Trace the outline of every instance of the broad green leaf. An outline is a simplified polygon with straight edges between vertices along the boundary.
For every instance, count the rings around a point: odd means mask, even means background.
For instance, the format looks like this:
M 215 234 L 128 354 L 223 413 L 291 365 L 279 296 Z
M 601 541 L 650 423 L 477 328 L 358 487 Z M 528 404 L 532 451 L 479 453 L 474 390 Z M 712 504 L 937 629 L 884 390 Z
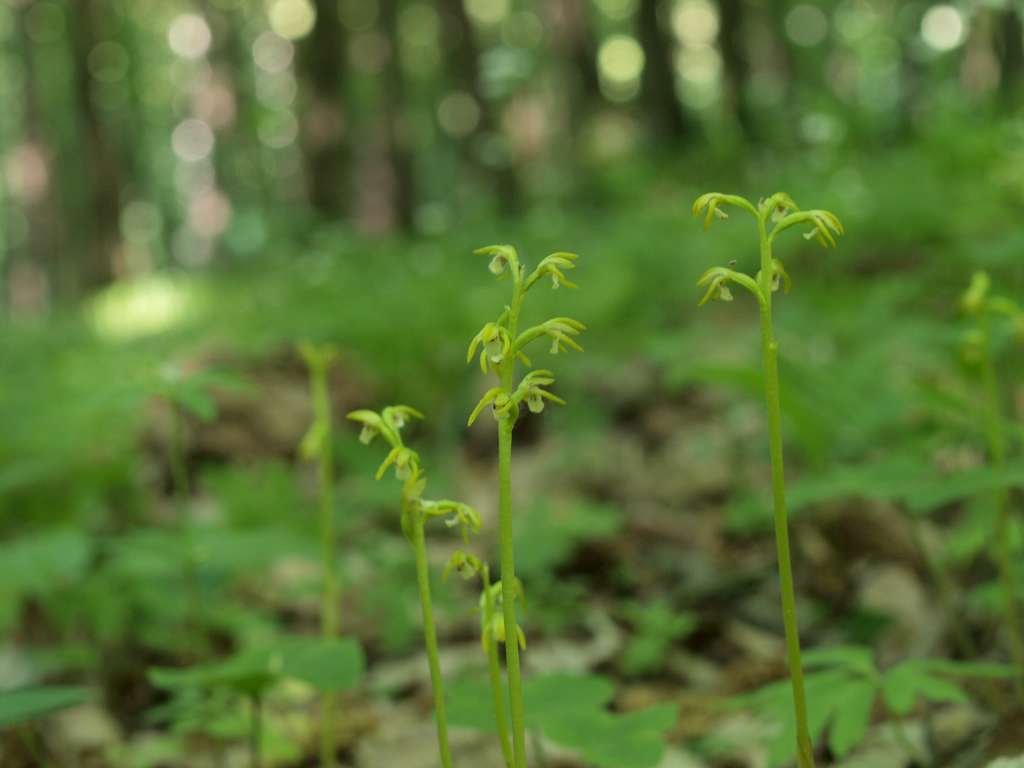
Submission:
M 579 754 L 587 764 L 608 768 L 654 768 L 664 751 L 664 735 L 676 721 L 677 707 L 673 704 L 658 705 L 641 711 L 619 714 L 607 709 L 615 691 L 612 682 L 599 676 L 560 674 L 528 678 L 524 683 L 524 698 L 528 728 L 539 730 L 552 741 Z M 486 680 L 462 680 L 450 686 L 448 692 L 448 713 L 451 723 L 491 732 L 496 729 L 490 686 Z
M 842 702 L 837 708 L 829 733 L 829 746 L 839 757 L 844 756 L 863 739 L 870 723 L 872 707 L 876 692 L 875 687 L 868 681 L 854 681 L 846 688 Z
M 802 658 L 804 669 L 813 669 L 823 667 L 844 667 L 865 675 L 870 675 L 875 672 L 874 653 L 872 649 L 861 646 L 831 646 L 833 647 L 815 648 L 804 651 Z
M 365 668 L 364 652 L 356 639 L 349 637 L 333 639 L 293 636 L 278 641 L 274 653 L 279 656 L 282 675 L 302 680 L 322 691 L 334 691 L 352 688 L 361 681 Z
M 80 704 L 88 700 L 90 693 L 88 688 L 73 686 L 45 686 L 5 691 L 0 692 L 0 728 L 10 727 L 33 720 L 59 710 Z
M 904 663 L 892 667 L 883 674 L 882 681 L 882 692 L 886 705 L 891 713 L 901 716 L 907 715 L 913 708 L 916 697 L 914 681 L 921 671 L 916 670 Z

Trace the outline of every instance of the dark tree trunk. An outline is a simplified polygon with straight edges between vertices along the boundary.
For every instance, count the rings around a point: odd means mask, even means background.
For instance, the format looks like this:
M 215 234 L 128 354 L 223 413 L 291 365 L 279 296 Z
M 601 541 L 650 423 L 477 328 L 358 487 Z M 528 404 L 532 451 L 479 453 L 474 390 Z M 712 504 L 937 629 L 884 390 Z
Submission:
M 114 149 L 114 142 L 93 101 L 92 81 L 88 66 L 88 58 L 98 41 L 96 26 L 102 12 L 98 0 L 78 0 L 68 5 L 72 10 L 70 29 L 74 71 L 73 77 L 83 168 L 91 183 L 89 210 L 92 237 L 82 245 L 84 257 L 80 259 L 79 284 L 84 291 L 101 287 L 115 279 L 114 256 L 119 243 L 120 193 L 121 167 Z
M 1000 93 L 1007 104 L 1015 104 L 1020 98 L 1021 84 L 1024 77 L 1024 32 L 1022 28 L 1021 13 L 1012 5 L 997 15 L 996 44 L 1000 75 Z
M 315 27 L 299 47 L 298 67 L 301 81 L 305 90 L 302 138 L 309 200 L 315 209 L 324 215 L 335 217 L 344 215 L 349 206 L 349 150 L 345 139 L 347 118 L 343 108 L 346 59 L 346 35 L 338 13 L 338 3 L 334 0 L 315 0 L 317 15 Z
M 756 121 L 747 97 L 751 68 L 746 42 L 746 14 L 744 6 L 745 0 L 719 0 L 720 33 L 719 38 L 725 77 L 725 99 L 727 108 L 734 117 L 745 138 L 750 139 L 756 137 Z
M 392 53 L 383 72 L 383 102 L 382 117 L 384 121 L 387 139 L 387 152 L 393 186 L 393 210 L 397 224 L 405 231 L 411 230 L 414 223 L 416 193 L 414 167 L 403 112 L 405 84 L 400 57 L 400 43 L 398 31 L 398 0 L 381 0 L 380 7 L 382 27 L 391 44 Z
M 472 149 L 472 142 L 479 138 L 500 133 L 501 129 L 494 105 L 483 92 L 481 85 L 480 51 L 475 31 L 465 9 L 464 0 L 441 0 L 441 10 L 445 31 L 444 48 L 446 52 L 450 76 L 456 87 L 472 96 L 480 111 L 480 119 L 476 131 L 468 139 L 469 143 L 463 145 L 464 155 L 476 166 L 492 178 L 494 190 L 502 210 L 508 214 L 520 210 L 522 202 L 522 188 L 514 165 L 510 161 L 499 165 L 483 166 Z
M 10 194 L 20 202 L 28 223 L 28 232 L 24 244 L 6 266 L 11 310 L 18 312 L 35 312 L 45 308 L 52 292 L 65 293 L 74 287 L 62 285 L 61 238 L 61 216 L 56 202 L 53 155 L 44 132 L 46 122 L 39 103 L 40 89 L 36 56 L 38 50 L 28 34 L 28 6 L 24 5 L 14 11 L 19 53 L 23 69 L 23 106 L 22 139 L 10 162 L 14 163 L 17 180 Z
M 682 141 L 692 138 L 696 128 L 684 113 L 676 89 L 673 40 L 661 16 L 661 3 L 657 0 L 640 0 L 637 21 L 637 31 L 640 43 L 645 53 L 645 63 L 642 76 L 641 91 L 641 104 L 656 134 L 671 141 Z
M 566 83 L 568 115 L 567 126 L 572 138 L 578 135 L 588 114 L 603 101 L 596 61 L 597 52 L 589 15 L 589 4 L 584 0 L 548 0 L 546 7 L 548 14 L 547 20 L 551 28 L 552 49 L 556 58 L 567 63 L 564 67 Z

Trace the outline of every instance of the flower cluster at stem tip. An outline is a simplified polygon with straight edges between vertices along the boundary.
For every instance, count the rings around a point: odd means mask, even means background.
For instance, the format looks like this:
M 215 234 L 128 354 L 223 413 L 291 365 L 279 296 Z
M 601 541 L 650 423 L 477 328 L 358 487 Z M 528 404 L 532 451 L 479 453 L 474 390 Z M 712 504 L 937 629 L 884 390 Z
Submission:
M 770 305 L 770 295 L 781 288 L 788 292 L 791 286 L 791 280 L 781 261 L 771 256 L 771 247 L 776 236 L 789 228 L 800 225 L 812 227 L 803 235 L 807 239 L 814 239 L 825 248 L 836 247 L 836 236 L 844 234 L 844 227 L 834 213 L 822 209 L 801 210 L 788 194 L 779 192 L 758 201 L 756 206 L 742 196 L 714 192 L 701 195 L 694 202 L 692 212 L 694 216 L 704 215 L 704 229 L 709 229 L 715 218 L 727 219 L 726 205 L 737 207 L 751 214 L 757 222 L 762 246 L 762 265 L 754 277 L 727 267 L 716 266 L 705 271 L 697 281 L 698 287 L 706 288 L 700 306 L 712 300 L 729 302 L 733 299 L 729 283 L 737 284 L 751 292 L 762 306 Z
M 554 289 L 578 287 L 566 277 L 566 272 L 575 268 L 578 255 L 566 252 L 557 252 L 546 256 L 529 275 L 520 261 L 516 249 L 509 245 L 493 245 L 476 250 L 475 254 L 490 256 L 489 271 L 501 280 L 512 279 L 512 299 L 495 321 L 486 323 L 470 342 L 467 354 L 467 364 L 477 356 L 482 373 L 494 372 L 503 382 L 487 391 L 470 414 L 468 422 L 471 426 L 489 404 L 496 419 L 511 418 L 514 424 L 519 415 L 520 405 L 524 403 L 531 413 L 540 413 L 549 401 L 563 406 L 566 402 L 546 389 L 556 381 L 551 370 L 544 369 L 528 371 L 515 387 L 508 383 L 517 360 L 528 367 L 533 365 L 524 350 L 533 342 L 543 338 L 550 342 L 549 352 L 554 355 L 570 350 L 583 351 L 576 338 L 586 327 L 580 322 L 570 317 L 556 317 L 522 331 L 518 330 L 519 315 L 525 295 L 541 278 L 548 277 Z
M 411 418 L 423 419 L 423 415 L 415 409 L 404 405 L 388 406 L 379 413 L 369 410 L 357 410 L 348 414 L 347 418 L 363 425 L 358 439 L 364 444 L 370 444 L 380 435 L 391 449 L 377 470 L 376 479 L 380 480 L 392 466 L 396 477 L 402 481 L 402 530 L 410 540 L 413 534 L 413 525 L 422 524 L 432 518 L 444 518 L 448 527 L 458 527 L 465 541 L 470 533 L 477 533 L 482 525 L 479 513 L 469 505 L 452 500 L 429 500 L 422 498 L 426 485 L 426 476 L 420 464 L 420 458 L 417 452 L 405 446 L 401 436 L 401 431 Z
M 479 577 L 482 583 L 479 605 L 481 628 L 481 642 L 485 653 L 491 642 L 504 643 L 506 639 L 505 621 L 502 608 L 504 595 L 502 580 L 491 583 L 488 565 L 472 554 L 457 550 L 450 559 L 444 571 L 445 580 L 454 571 L 467 581 Z M 521 581 L 516 577 L 515 582 L 514 598 L 522 603 L 526 600 Z M 519 648 L 526 650 L 526 638 L 521 626 L 516 626 L 516 635 Z

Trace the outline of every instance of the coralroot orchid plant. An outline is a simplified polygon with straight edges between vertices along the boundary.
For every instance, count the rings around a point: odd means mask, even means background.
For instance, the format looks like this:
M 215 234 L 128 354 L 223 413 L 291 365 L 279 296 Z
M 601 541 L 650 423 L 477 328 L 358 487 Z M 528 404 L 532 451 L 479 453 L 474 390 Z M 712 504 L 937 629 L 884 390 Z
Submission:
M 960 303 L 962 310 L 974 322 L 965 339 L 965 358 L 977 371 L 982 389 L 983 414 L 981 419 L 990 462 L 998 470 L 1005 466 L 1007 451 L 1001 388 L 995 365 L 993 349 L 993 319 L 1001 319 L 1009 323 L 1011 331 L 1019 339 L 1024 339 L 1024 310 L 1015 302 L 1007 298 L 990 294 L 991 280 L 986 272 L 976 272 Z M 993 532 L 995 548 L 994 554 L 1004 595 L 1004 601 L 1012 658 L 1017 671 L 1017 693 L 1024 698 L 1024 638 L 1021 633 L 1019 604 L 1012 562 L 1012 543 L 1010 510 L 1008 488 L 1001 484 L 995 491 L 996 525 Z
M 489 269 L 497 278 L 511 281 L 511 301 L 494 321 L 486 323 L 470 342 L 466 363 L 478 356 L 481 371 L 497 375 L 498 385 L 488 390 L 473 409 L 468 421 L 471 426 L 486 407 L 490 405 L 498 426 L 499 480 L 499 528 L 503 634 L 518 639 L 521 633 L 516 618 L 516 598 L 523 596 L 515 571 L 511 487 L 511 462 L 512 434 L 524 403 L 531 413 L 541 413 L 547 401 L 564 404 L 563 400 L 546 389 L 555 381 L 553 373 L 545 369 L 532 370 L 516 381 L 517 362 L 533 367 L 524 350 L 537 339 L 549 339 L 551 355 L 568 350 L 583 351 L 575 337 L 585 329 L 583 324 L 569 317 L 556 317 L 525 330 L 520 331 L 520 315 L 526 295 L 542 278 L 550 278 L 553 288 L 577 286 L 567 279 L 565 272 L 575 268 L 576 254 L 562 252 L 550 253 L 529 274 L 520 262 L 516 249 L 508 245 L 494 245 L 479 249 L 474 253 L 491 257 Z M 519 642 L 505 642 L 505 649 L 512 728 L 513 767 L 526 767 L 525 728 Z
M 392 448 L 375 473 L 378 481 L 393 467 L 396 478 L 402 482 L 401 497 L 401 528 L 414 550 L 418 585 L 423 619 L 424 639 L 432 685 L 440 757 L 443 768 L 452 768 L 452 762 L 449 744 L 444 691 L 439 658 L 436 628 L 433 616 L 430 581 L 425 541 L 425 527 L 428 520 L 443 517 L 448 527 L 459 527 L 464 540 L 481 529 L 480 515 L 471 507 L 463 503 L 449 500 L 428 500 L 423 497 L 427 482 L 418 453 L 404 445 L 400 431 L 411 418 L 423 419 L 423 415 L 412 407 L 397 405 L 384 408 L 380 413 L 368 410 L 358 410 L 348 414 L 348 418 L 361 424 L 360 442 L 368 444 L 379 436 Z
M 823 210 L 801 210 L 788 194 L 780 192 L 759 201 L 757 205 L 740 196 L 717 193 L 707 193 L 697 198 L 692 209 L 694 217 L 704 213 L 704 229 L 708 229 L 715 218 L 728 218 L 724 206 L 734 206 L 751 214 L 756 222 L 759 241 L 760 269 L 754 276 L 725 267 L 712 267 L 701 276 L 697 284 L 706 289 L 701 306 L 710 300 L 731 301 L 730 283 L 747 289 L 757 299 L 760 309 L 764 386 L 768 422 L 774 508 L 774 520 L 788 666 L 795 708 L 797 749 L 800 768 L 813 768 L 813 749 L 808 722 L 791 562 L 785 490 L 779 378 L 777 361 L 778 345 L 774 333 L 772 314 L 772 296 L 781 287 L 789 291 L 791 280 L 782 263 L 772 255 L 772 247 L 777 236 L 793 226 L 811 226 L 804 236 L 827 248 L 836 246 L 836 236 L 844 233 L 842 225 L 833 213 Z
M 457 551 L 450 560 L 445 570 L 445 578 L 454 570 L 467 580 L 479 577 L 482 585 L 479 607 L 481 627 L 481 642 L 488 661 L 488 672 L 493 702 L 497 732 L 506 768 L 514 768 L 514 757 L 512 745 L 508 730 L 508 722 L 504 700 L 505 690 L 502 681 L 499 653 L 499 643 L 505 642 L 505 626 L 503 612 L 503 582 L 492 583 L 488 565 L 472 554 Z M 521 628 L 517 628 L 517 639 L 520 649 L 525 649 L 525 636 Z M 521 597 L 521 586 L 517 579 L 517 596 Z
M 336 562 L 334 524 L 334 485 L 333 422 L 328 387 L 328 372 L 337 358 L 337 350 L 328 345 L 321 346 L 305 343 L 299 346 L 299 351 L 308 368 L 313 410 L 313 421 L 299 448 L 303 458 L 318 462 L 319 531 L 323 573 L 323 583 L 321 605 L 321 634 L 326 639 L 337 637 L 339 629 L 339 592 Z M 324 692 L 322 699 L 320 758 L 321 768 L 332 768 L 335 764 L 335 745 L 334 728 L 337 698 L 334 692 Z

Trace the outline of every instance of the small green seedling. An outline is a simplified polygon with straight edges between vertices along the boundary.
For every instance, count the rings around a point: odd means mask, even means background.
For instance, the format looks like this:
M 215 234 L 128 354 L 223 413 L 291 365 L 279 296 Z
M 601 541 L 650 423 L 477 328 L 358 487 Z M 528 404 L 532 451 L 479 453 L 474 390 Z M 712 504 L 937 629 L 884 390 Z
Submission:
M 976 272 L 960 303 L 962 310 L 973 322 L 973 326 L 966 335 L 964 349 L 965 361 L 977 371 L 982 389 L 983 412 L 980 416 L 991 464 L 999 472 L 1006 466 L 1007 450 L 1001 388 L 994 360 L 992 318 L 1001 318 L 1009 323 L 1012 331 L 1020 338 L 1024 338 L 1024 311 L 1013 301 L 1004 297 L 990 295 L 991 279 L 985 272 Z M 998 565 L 1004 596 L 1004 602 L 1012 657 L 1017 670 L 1017 693 L 1024 701 L 1024 638 L 1021 634 L 1019 605 L 1013 568 L 1011 523 L 1008 487 L 1003 485 L 995 489 L 996 527 L 994 531 L 995 559 Z
M 511 301 L 494 321 L 486 323 L 470 342 L 466 361 L 471 363 L 477 354 L 482 373 L 494 372 L 499 380 L 498 385 L 488 390 L 473 409 L 468 421 L 470 426 L 489 405 L 498 424 L 500 569 L 505 599 L 501 603 L 506 634 L 516 638 L 519 633 L 514 599 L 519 593 L 515 567 L 511 490 L 512 433 L 520 414 L 520 407 L 523 403 L 531 413 L 541 413 L 547 401 L 564 404 L 563 400 L 546 389 L 555 381 L 552 371 L 542 369 L 531 370 L 516 382 L 516 368 L 518 361 L 531 368 L 531 363 L 525 351 L 532 342 L 544 338 L 549 340 L 551 355 L 570 350 L 583 351 L 575 338 L 585 329 L 583 324 L 569 317 L 556 317 L 520 332 L 520 315 L 526 295 L 542 278 L 549 277 L 554 288 L 576 286 L 566 278 L 565 272 L 575 268 L 576 254 L 557 252 L 545 257 L 529 275 L 520 261 L 516 249 L 508 245 L 495 245 L 479 249 L 474 253 L 491 257 L 489 271 L 500 279 L 512 279 Z M 518 642 L 505 642 L 505 650 L 511 715 L 514 768 L 526 768 L 524 704 Z
M 803 660 L 807 671 L 806 686 L 811 706 L 810 731 L 815 738 L 822 739 L 827 728 L 829 749 L 837 757 L 844 757 L 860 744 L 866 735 L 879 699 L 889 714 L 896 718 L 906 718 L 920 705 L 968 701 L 968 694 L 958 679 L 975 678 L 1004 678 L 1013 674 L 1012 668 L 998 664 L 961 662 L 939 659 L 909 659 L 882 670 L 877 667 L 872 649 L 860 646 L 839 646 L 808 651 Z M 792 717 L 786 717 L 789 686 L 785 680 L 733 699 L 733 705 L 754 711 L 763 720 L 781 726 L 770 743 L 769 763 L 774 766 L 784 765 L 795 757 L 794 751 L 796 723 Z M 935 764 L 931 756 L 921 756 L 898 722 L 893 725 L 911 760 L 925 759 L 923 764 Z
M 424 418 L 420 412 L 407 406 L 398 405 L 385 408 L 379 413 L 368 410 L 358 410 L 348 414 L 348 418 L 361 424 L 360 441 L 367 445 L 379 436 L 392 448 L 375 473 L 379 481 L 391 467 L 402 484 L 401 499 L 401 528 L 414 550 L 424 629 L 424 638 L 432 684 L 439 750 L 443 768 L 452 768 L 444 690 L 439 658 L 436 628 L 433 615 L 430 583 L 425 542 L 425 525 L 428 520 L 441 516 L 449 527 L 460 527 L 464 539 L 481 528 L 480 516 L 470 505 L 448 500 L 428 500 L 423 498 L 427 480 L 417 453 L 404 445 L 400 432 L 410 418 Z
M 706 289 L 701 306 L 710 300 L 731 301 L 730 283 L 746 288 L 756 299 L 760 310 L 764 387 L 768 421 L 774 509 L 774 517 L 783 617 L 796 721 L 796 736 L 800 768 L 814 768 L 813 745 L 809 735 L 791 562 L 785 491 L 779 376 L 777 363 L 778 345 L 774 333 L 772 313 L 772 295 L 781 287 L 788 291 L 792 282 L 782 263 L 772 255 L 772 246 L 777 235 L 794 226 L 811 225 L 805 237 L 814 239 L 825 248 L 836 246 L 836 236 L 843 233 L 843 228 L 836 215 L 824 210 L 801 211 L 789 195 L 780 192 L 760 201 L 756 206 L 743 197 L 719 193 L 707 193 L 697 198 L 691 211 L 696 216 L 704 212 L 704 228 L 708 229 L 715 217 L 729 218 L 722 207 L 732 205 L 750 213 L 756 221 L 759 243 L 760 268 L 754 277 L 727 267 L 713 267 L 704 272 L 697 284 Z
M 335 547 L 334 518 L 334 484 L 333 423 L 328 385 L 329 368 L 337 360 L 337 350 L 328 345 L 318 346 L 308 343 L 299 345 L 299 351 L 308 368 L 313 410 L 313 421 L 299 448 L 304 459 L 318 462 L 319 531 L 323 577 L 321 612 L 321 631 L 323 638 L 335 637 L 339 630 L 339 593 Z M 323 696 L 320 758 L 321 768 L 332 768 L 335 764 L 335 742 L 334 727 L 337 703 L 334 695 L 328 692 Z
M 272 646 L 244 649 L 225 659 L 183 669 L 152 668 L 148 676 L 155 686 L 170 691 L 174 696 L 170 703 L 152 713 L 158 719 L 171 721 L 177 730 L 205 732 L 220 722 L 230 721 L 238 704 L 246 701 L 249 712 L 248 739 L 251 768 L 261 768 L 264 742 L 263 703 L 268 692 L 282 680 L 291 678 L 303 681 L 319 691 L 333 693 L 355 687 L 363 676 L 365 661 L 361 646 L 352 638 L 331 639 L 297 636 L 278 638 Z

